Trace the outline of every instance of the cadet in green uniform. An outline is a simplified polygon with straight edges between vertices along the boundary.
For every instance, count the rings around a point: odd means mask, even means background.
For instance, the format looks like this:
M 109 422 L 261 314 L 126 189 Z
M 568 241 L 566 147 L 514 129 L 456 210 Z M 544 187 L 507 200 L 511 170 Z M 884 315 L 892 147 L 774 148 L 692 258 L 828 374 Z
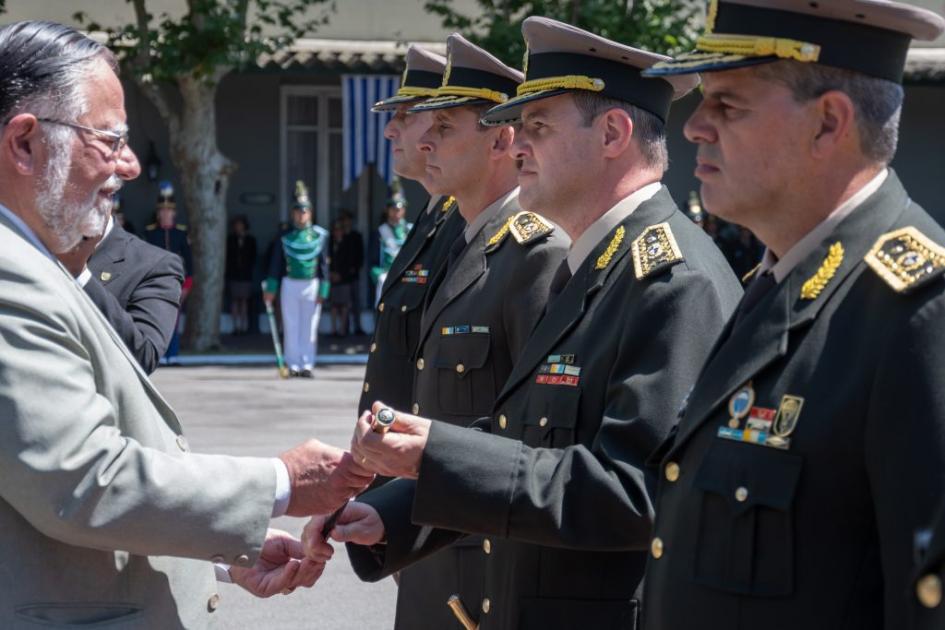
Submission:
M 646 579 L 644 618 L 645 629 L 893 630 L 908 627 L 914 531 L 928 524 L 945 487 L 945 354 L 945 232 L 910 197 L 888 164 L 894 154 L 903 93 L 900 82 L 911 39 L 933 39 L 945 31 L 945 20 L 930 11 L 899 3 L 858 0 L 742 0 L 711 3 L 708 34 L 698 40 L 697 51 L 651 69 L 655 76 L 702 72 L 705 98 L 685 126 L 686 137 L 698 145 L 698 176 L 706 210 L 750 229 L 767 247 L 764 259 L 680 413 L 678 431 L 653 457 L 661 476 Z
M 478 123 L 483 110 L 509 99 L 523 76 L 456 34 L 447 41 L 448 66 L 438 95 L 411 110 L 432 112 L 433 126 L 421 137 L 419 145 L 426 157 L 429 190 L 439 194 L 453 194 L 468 225 L 451 246 L 448 264 L 433 278 L 421 321 L 419 349 L 415 358 L 413 409 L 445 422 L 464 427 L 489 411 L 547 302 L 551 280 L 567 251 L 568 237 L 537 213 L 522 211 L 518 204 L 517 166 L 509 151 L 515 133 L 510 125 L 484 128 Z M 457 547 L 447 548 L 401 573 L 396 628 L 442 630 L 456 623 L 445 602 L 450 595 L 458 593 L 470 601 L 481 600 L 483 560 L 479 540 L 465 540 Z M 385 486 L 365 494 L 363 500 L 370 503 L 385 501 Z
M 938 515 L 931 529 L 925 529 L 918 532 L 915 538 L 915 551 L 918 568 L 909 592 L 911 623 L 908 627 L 914 630 L 940 630 L 945 627 L 945 603 L 943 603 L 943 583 L 945 583 L 945 503 L 941 503 Z
M 375 331 L 370 348 L 358 413 L 370 408 L 372 401 L 380 399 L 400 408 L 405 408 L 412 404 L 414 358 L 419 342 L 419 332 L 422 307 L 433 277 L 445 263 L 450 246 L 466 225 L 453 198 L 445 195 L 433 195 L 419 214 L 400 251 L 393 260 L 381 288 L 375 314 Z M 420 137 L 432 124 L 432 113 L 408 113 L 409 108 L 424 99 L 434 96 L 441 84 L 446 62 L 445 58 L 412 45 L 406 55 L 406 68 L 400 89 L 395 95 L 374 105 L 374 112 L 392 111 L 393 115 L 385 128 L 385 136 L 392 144 L 392 169 L 401 177 L 416 180 L 427 188 L 426 159 L 417 146 Z
M 522 120 L 512 155 L 521 161 L 521 197 L 526 207 L 540 207 L 574 239 L 555 284 L 559 293 L 535 328 L 480 433 L 433 422 L 422 454 L 415 449 L 413 465 L 396 473 L 420 479 L 416 482 L 398 481 L 400 503 L 378 505 L 388 544 L 380 557 L 359 546 L 351 549 L 356 568 L 365 575 L 394 571 L 451 539 L 447 531 L 430 535 L 412 523 L 488 535 L 479 552 L 486 562 L 482 599 L 462 604 L 481 629 L 635 628 L 639 612 L 639 596 L 652 517 L 650 491 L 654 480 L 646 476 L 645 460 L 675 423 L 675 412 L 741 294 L 740 286 L 718 248 L 676 205 L 660 182 L 667 163 L 664 128 L 671 102 L 689 92 L 698 82 L 693 76 L 667 81 L 640 78 L 640 70 L 667 58 L 624 46 L 551 19 L 526 18 L 522 29 L 529 51 L 527 76 L 516 98 L 487 112 L 484 120 Z M 387 465 L 398 457 L 379 449 L 368 456 L 368 465 Z
M 281 281 L 280 302 L 284 332 L 285 359 L 292 376 L 312 378 L 317 356 L 317 336 L 322 304 L 329 294 L 328 258 L 329 242 L 328 231 L 312 223 L 312 205 L 304 182 L 298 181 L 296 187 L 296 198 L 292 211 L 294 229 L 282 235 L 280 246 L 274 247 L 270 261 L 264 299 L 268 302 L 272 301 Z

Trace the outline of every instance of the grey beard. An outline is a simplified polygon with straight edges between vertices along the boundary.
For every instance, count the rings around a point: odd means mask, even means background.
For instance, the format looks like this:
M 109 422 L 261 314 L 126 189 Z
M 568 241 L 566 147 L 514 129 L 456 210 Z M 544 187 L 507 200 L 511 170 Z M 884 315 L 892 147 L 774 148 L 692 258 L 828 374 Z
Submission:
M 37 197 L 37 210 L 54 241 L 52 247 L 57 254 L 67 252 L 79 244 L 83 237 L 99 237 L 104 231 L 113 205 L 111 201 L 100 201 L 97 196 L 101 190 L 117 191 L 124 182 L 116 175 L 112 175 L 102 186 L 91 193 L 91 198 L 84 201 L 67 203 L 65 197 L 72 162 L 69 148 L 65 146 L 64 150 L 52 150 Z

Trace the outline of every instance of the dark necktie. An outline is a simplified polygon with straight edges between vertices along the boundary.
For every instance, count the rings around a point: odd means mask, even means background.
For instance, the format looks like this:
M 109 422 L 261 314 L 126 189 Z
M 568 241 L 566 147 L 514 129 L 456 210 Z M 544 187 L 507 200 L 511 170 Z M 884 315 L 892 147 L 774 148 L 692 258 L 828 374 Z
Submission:
M 739 324 L 754 308 L 777 284 L 773 275 L 770 271 L 766 271 L 755 276 L 749 285 L 736 311 L 735 322 L 733 327 L 737 327 Z

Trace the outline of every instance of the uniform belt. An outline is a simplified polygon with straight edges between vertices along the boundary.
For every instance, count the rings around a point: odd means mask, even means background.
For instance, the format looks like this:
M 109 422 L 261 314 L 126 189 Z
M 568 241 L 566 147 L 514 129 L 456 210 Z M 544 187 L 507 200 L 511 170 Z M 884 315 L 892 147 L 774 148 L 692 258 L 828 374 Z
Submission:
M 465 630 L 479 630 L 479 625 L 475 623 L 466 610 L 459 596 L 454 594 L 448 598 L 447 604 L 450 608 L 457 619 L 461 623 Z

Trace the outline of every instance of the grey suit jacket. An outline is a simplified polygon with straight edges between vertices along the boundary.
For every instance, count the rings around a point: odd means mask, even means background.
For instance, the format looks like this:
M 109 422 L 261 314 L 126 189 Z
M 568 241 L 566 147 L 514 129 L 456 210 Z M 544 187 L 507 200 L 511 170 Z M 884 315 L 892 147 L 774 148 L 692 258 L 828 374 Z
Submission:
M 211 559 L 246 565 L 256 560 L 271 515 L 276 478 L 269 460 L 190 454 L 178 417 L 151 383 L 102 314 L 62 266 L 34 247 L 11 221 L 0 214 L 0 549 L 0 628 L 34 628 L 75 624 L 120 628 L 206 628 L 217 600 Z

